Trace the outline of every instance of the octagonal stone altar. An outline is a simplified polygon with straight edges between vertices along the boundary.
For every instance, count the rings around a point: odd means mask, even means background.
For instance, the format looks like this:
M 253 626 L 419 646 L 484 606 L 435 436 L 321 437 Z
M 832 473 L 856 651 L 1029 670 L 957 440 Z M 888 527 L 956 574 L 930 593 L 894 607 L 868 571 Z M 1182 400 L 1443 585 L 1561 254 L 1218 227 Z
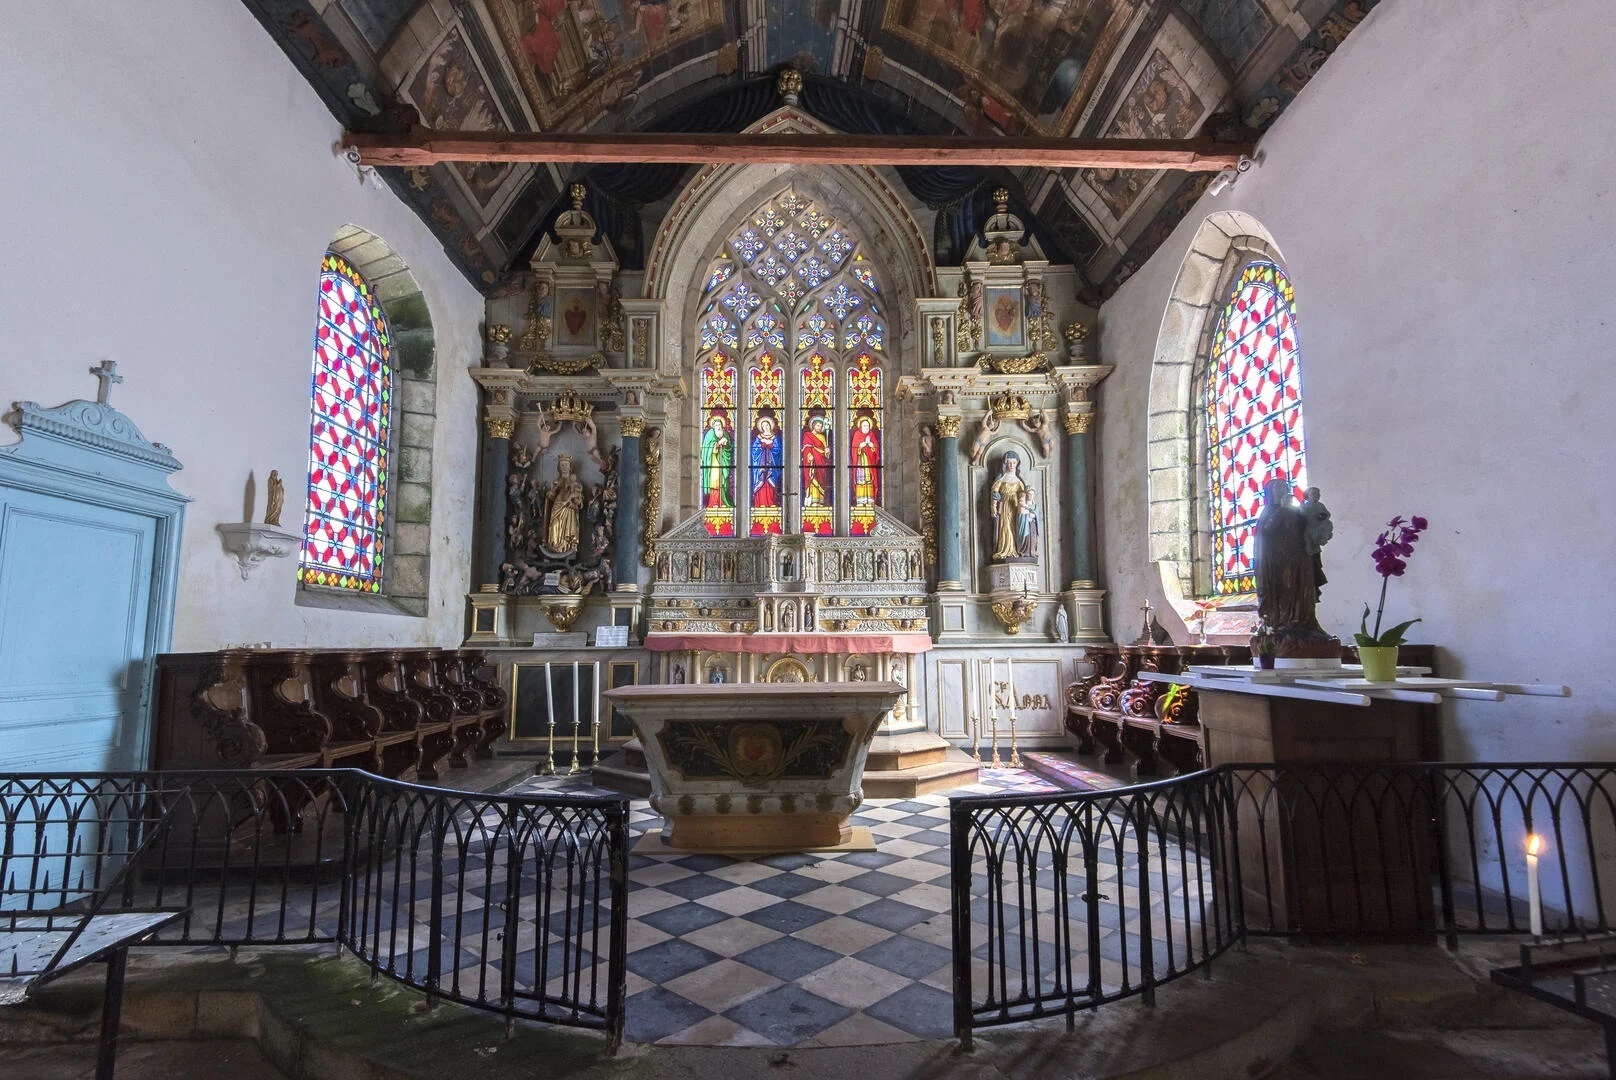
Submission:
M 895 681 L 834 684 L 808 683 L 648 685 L 613 689 L 604 696 L 628 717 L 644 748 L 652 788 L 651 803 L 668 824 L 664 839 L 675 849 L 741 853 L 799 851 L 847 846 L 854 837 L 848 820 L 862 800 L 861 784 L 868 750 L 882 718 L 903 696 L 907 688 Z

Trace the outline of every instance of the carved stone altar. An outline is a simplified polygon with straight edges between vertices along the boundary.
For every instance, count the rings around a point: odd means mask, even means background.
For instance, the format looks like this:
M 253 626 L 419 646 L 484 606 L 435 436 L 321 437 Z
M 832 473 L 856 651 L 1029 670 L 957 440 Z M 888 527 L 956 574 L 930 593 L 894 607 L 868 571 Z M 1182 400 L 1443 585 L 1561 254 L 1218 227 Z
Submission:
M 643 747 L 651 778 L 651 804 L 668 822 L 664 840 L 677 849 L 751 854 L 853 847 L 855 838 L 848 818 L 863 800 L 861 784 L 868 751 L 882 718 L 904 695 L 905 686 L 890 681 L 832 685 L 786 684 L 763 685 L 707 684 L 626 687 L 607 692 L 606 698 L 629 718 Z

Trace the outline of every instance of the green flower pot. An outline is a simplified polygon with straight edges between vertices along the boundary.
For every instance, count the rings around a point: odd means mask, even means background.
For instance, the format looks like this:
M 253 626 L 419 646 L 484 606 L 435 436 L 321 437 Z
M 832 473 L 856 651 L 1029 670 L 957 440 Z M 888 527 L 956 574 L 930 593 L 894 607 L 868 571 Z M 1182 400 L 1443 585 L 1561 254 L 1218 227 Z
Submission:
M 1358 646 L 1358 653 L 1363 669 L 1363 678 L 1371 682 L 1395 682 L 1399 646 Z

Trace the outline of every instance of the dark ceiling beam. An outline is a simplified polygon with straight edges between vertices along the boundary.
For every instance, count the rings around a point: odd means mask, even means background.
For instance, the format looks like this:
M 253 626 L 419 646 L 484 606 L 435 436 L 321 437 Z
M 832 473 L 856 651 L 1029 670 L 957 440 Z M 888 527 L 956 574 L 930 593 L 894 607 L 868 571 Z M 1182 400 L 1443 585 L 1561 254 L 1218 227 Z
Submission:
M 974 166 L 1211 171 L 1237 166 L 1241 157 L 1253 153 L 1254 144 L 1215 142 L 1209 139 L 1171 140 L 1080 139 L 1028 137 L 891 136 L 737 133 L 514 134 L 502 132 L 452 132 L 417 129 L 405 134 L 344 133 L 343 145 L 359 150 L 361 164 L 376 166 L 424 166 L 447 162 L 542 163 L 878 165 L 899 166 Z

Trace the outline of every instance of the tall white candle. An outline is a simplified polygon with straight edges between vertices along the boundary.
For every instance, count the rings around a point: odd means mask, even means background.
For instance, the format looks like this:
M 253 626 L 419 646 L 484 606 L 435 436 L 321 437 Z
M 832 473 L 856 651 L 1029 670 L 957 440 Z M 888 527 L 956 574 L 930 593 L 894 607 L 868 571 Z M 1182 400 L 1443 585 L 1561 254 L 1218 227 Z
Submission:
M 1529 897 L 1529 917 L 1530 931 L 1534 939 L 1541 938 L 1543 933 L 1542 915 L 1539 876 L 1539 856 L 1542 846 L 1542 838 L 1534 833 L 1527 837 L 1527 884 Z
M 593 665 L 592 699 L 592 725 L 598 728 L 599 718 L 599 706 L 601 697 L 600 678 L 600 661 L 596 660 Z
M 581 718 L 579 705 L 580 695 L 579 662 L 576 658 L 573 662 L 573 712 L 572 716 L 574 723 L 575 733 L 581 729 Z
M 553 686 L 551 668 L 551 661 L 546 661 L 544 666 L 546 695 L 549 714 L 549 721 L 552 726 L 554 723 L 554 713 Z

